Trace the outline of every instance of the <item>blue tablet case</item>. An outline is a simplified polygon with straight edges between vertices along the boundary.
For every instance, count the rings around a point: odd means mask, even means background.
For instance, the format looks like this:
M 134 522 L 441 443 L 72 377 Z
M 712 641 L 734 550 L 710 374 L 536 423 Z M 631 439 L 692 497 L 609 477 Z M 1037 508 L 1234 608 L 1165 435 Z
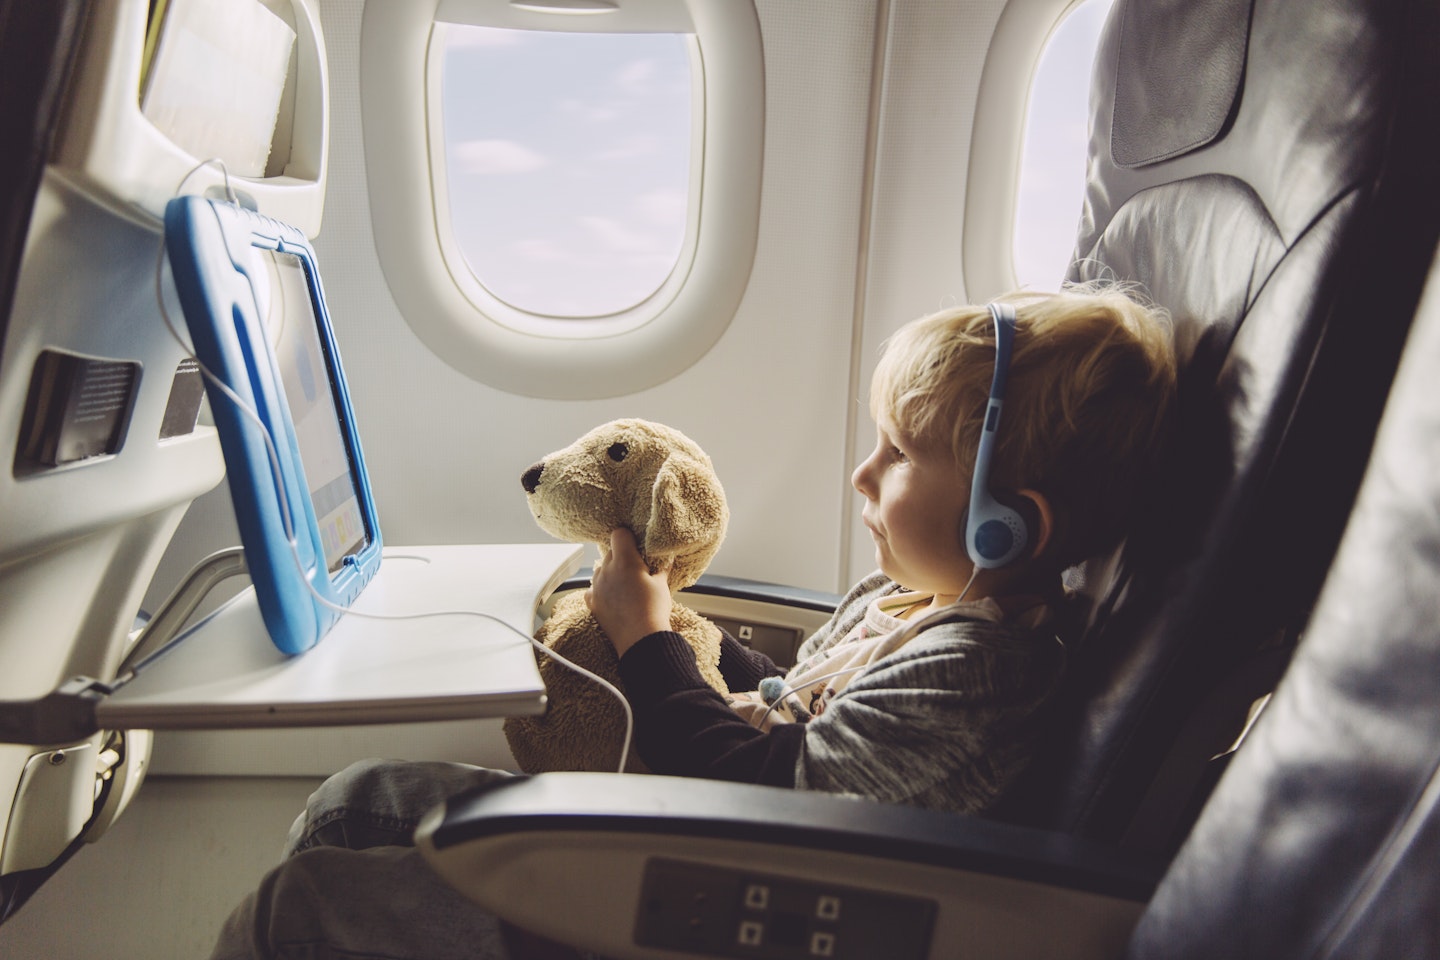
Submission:
M 300 653 L 316 644 L 342 614 L 316 598 L 315 593 L 342 609 L 352 603 L 381 564 L 381 536 L 354 419 L 312 248 L 298 229 L 231 204 L 198 197 L 179 197 L 167 204 L 164 242 L 197 359 L 254 414 L 254 419 L 207 379 L 206 388 L 222 447 L 237 522 L 264 623 L 276 646 L 288 654 Z M 275 462 L 271 461 L 260 423 L 273 439 Z

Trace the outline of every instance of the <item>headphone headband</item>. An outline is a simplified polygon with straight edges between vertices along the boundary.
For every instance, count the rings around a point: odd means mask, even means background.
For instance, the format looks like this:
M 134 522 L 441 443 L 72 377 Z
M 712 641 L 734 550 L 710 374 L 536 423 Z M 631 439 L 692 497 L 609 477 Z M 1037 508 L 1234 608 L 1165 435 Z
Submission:
M 978 568 L 989 569 L 1002 567 L 1023 555 L 1030 539 L 1028 528 L 1019 512 L 996 501 L 989 490 L 989 479 L 1015 334 L 1016 314 L 1012 305 L 991 303 L 988 307 L 995 325 L 996 354 L 994 371 L 972 478 L 970 504 L 967 516 L 965 539 L 967 553 Z
M 995 325 L 996 357 L 989 398 L 998 402 L 1002 400 L 1008 377 L 1008 370 L 1013 350 L 1017 319 L 1013 305 L 990 303 L 988 307 Z

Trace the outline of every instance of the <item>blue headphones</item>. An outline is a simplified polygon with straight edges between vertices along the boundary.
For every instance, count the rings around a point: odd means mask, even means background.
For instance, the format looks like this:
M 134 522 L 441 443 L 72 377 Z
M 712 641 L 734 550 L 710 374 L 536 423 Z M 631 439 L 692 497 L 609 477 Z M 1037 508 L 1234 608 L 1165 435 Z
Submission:
M 1031 539 L 1027 523 L 1020 512 L 997 501 L 989 491 L 989 476 L 1016 327 L 1016 315 L 1013 306 L 993 303 L 987 305 L 995 324 L 996 357 L 993 378 L 975 463 L 965 533 L 965 546 L 970 559 L 980 569 L 994 569 L 1002 567 L 1023 555 Z

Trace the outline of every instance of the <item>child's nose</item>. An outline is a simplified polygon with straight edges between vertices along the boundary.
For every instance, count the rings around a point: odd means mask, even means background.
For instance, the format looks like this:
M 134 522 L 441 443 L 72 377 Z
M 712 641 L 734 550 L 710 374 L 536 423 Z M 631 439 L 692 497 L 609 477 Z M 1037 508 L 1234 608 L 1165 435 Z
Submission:
M 854 470 L 851 477 L 852 486 L 863 495 L 870 499 L 870 491 L 874 488 L 871 484 L 867 468 L 871 465 L 871 458 L 867 458 L 858 465 Z

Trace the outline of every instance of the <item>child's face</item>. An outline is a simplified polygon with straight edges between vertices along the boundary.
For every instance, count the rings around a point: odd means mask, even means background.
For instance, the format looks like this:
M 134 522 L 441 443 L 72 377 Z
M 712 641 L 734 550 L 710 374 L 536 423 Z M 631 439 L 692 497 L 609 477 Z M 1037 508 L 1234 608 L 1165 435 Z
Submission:
M 969 499 L 969 477 L 962 476 L 949 450 L 938 446 L 920 445 L 901 437 L 889 418 L 882 415 L 877 426 L 877 447 L 852 475 L 852 484 L 867 500 L 862 516 L 875 541 L 878 566 L 888 577 L 913 590 L 954 598 L 964 590 L 973 566 L 964 549 L 961 524 Z

